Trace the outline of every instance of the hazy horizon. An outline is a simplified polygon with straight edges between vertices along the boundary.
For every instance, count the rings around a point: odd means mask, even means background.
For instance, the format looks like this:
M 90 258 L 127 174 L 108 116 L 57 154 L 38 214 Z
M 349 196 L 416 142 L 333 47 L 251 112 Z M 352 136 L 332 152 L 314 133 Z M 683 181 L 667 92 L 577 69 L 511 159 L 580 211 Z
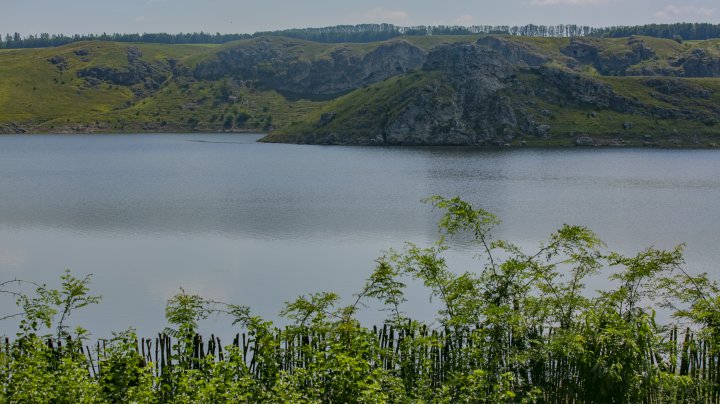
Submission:
M 720 5 L 711 0 L 696 0 L 691 2 L 638 0 L 508 0 L 501 3 L 485 1 L 460 0 L 443 4 L 422 0 L 374 0 L 346 3 L 323 0 L 310 0 L 301 3 L 284 0 L 212 0 L 201 4 L 188 0 L 129 0 L 122 2 L 112 2 L 105 0 L 80 0 L 60 3 L 47 0 L 30 0 L 4 8 L 0 18 L 0 34 L 19 32 L 23 36 L 44 33 L 73 35 L 79 34 L 165 32 L 171 33 L 188 32 L 252 33 L 271 30 L 371 23 L 387 23 L 403 26 L 426 25 L 517 25 L 534 24 L 543 25 L 574 24 L 600 27 L 618 25 L 633 25 L 653 23 L 696 22 L 720 23 Z

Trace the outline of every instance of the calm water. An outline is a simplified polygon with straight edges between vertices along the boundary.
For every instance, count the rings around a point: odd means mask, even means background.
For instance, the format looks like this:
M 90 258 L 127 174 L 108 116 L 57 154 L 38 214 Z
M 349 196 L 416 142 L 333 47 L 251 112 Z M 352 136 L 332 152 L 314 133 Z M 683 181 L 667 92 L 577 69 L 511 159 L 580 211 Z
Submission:
M 588 225 L 613 249 L 630 253 L 651 245 L 665 249 L 687 241 L 686 266 L 690 271 L 717 274 L 720 257 L 720 152 L 693 150 L 627 150 L 599 149 L 482 151 L 457 148 L 390 148 L 271 145 L 255 143 L 257 135 L 175 135 L 0 136 L 0 281 L 16 277 L 54 284 L 65 267 L 78 274 L 94 273 L 93 290 L 105 296 L 101 305 L 84 311 L 75 319 L 99 336 L 134 325 L 145 336 L 164 328 L 163 309 L 165 300 L 181 288 L 217 299 L 251 305 L 256 313 L 276 319 L 283 302 L 305 292 L 332 290 L 347 296 L 359 289 L 381 251 L 410 240 L 424 245 L 436 239 L 435 214 L 418 200 L 433 194 L 462 197 L 499 215 L 503 221 L 496 234 L 530 248 L 563 223 Z M 429 309 L 425 293 L 414 289 L 407 311 L 422 317 Z M 473 250 L 461 244 L 450 260 L 464 269 L 472 265 Z M 212 320 L 205 325 L 214 332 L 230 332 L 226 321 Z M 1 298 L 1 315 L 13 311 L 12 299 Z M 13 333 L 11 322 L 0 323 L 0 333 Z

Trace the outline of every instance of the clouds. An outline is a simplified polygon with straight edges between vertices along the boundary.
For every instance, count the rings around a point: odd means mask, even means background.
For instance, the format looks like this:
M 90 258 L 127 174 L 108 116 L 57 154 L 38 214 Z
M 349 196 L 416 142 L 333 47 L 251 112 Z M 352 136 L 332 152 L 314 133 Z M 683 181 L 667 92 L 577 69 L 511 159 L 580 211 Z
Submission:
M 624 0 L 621 5 L 618 0 L 526 0 L 531 5 L 538 7 L 546 7 L 553 10 L 559 10 L 568 15 L 578 15 L 610 18 L 611 23 L 590 21 L 590 25 L 598 26 L 609 25 L 629 25 L 651 23 L 705 22 L 716 22 L 720 13 L 713 1 L 705 0 L 693 0 L 694 5 L 680 4 L 669 4 L 665 1 L 652 0 L 654 5 L 642 1 Z M 618 14 L 614 14 L 609 10 L 621 7 L 629 12 Z M 674 0 L 678 3 L 682 0 Z M 662 7 L 659 11 L 656 7 Z
M 475 17 L 469 14 L 463 14 L 456 19 L 455 22 L 457 25 L 466 26 L 470 26 L 476 23 Z
M 691 21 L 706 20 L 714 16 L 717 10 L 711 8 L 699 7 L 688 5 L 676 5 L 670 4 L 655 13 L 654 17 L 664 21 L 672 22 L 683 21 Z
M 380 23 L 406 24 L 410 23 L 409 15 L 406 11 L 398 10 L 387 10 L 381 7 L 378 7 L 368 11 L 364 15 L 367 22 Z
M 716 9 L 702 6 L 670 4 L 652 14 L 653 20 L 659 22 L 669 22 L 671 23 L 685 21 L 708 21 L 716 15 Z M 614 0 L 530 0 L 530 4 L 537 6 L 593 6 L 606 5 Z
M 597 26 L 626 25 L 696 21 L 720 23 L 720 0 L 506 0 L 495 2 L 472 0 L 435 1 L 431 0 L 365 0 L 352 2 L 333 0 L 312 0 L 301 2 L 294 0 L 213 0 L 206 2 L 191 0 L 75 0 L 68 2 L 53 0 L 22 0 L 0 11 L 0 33 L 20 31 L 23 35 L 44 32 L 65 34 L 115 32 L 189 32 L 198 31 L 232 33 L 248 33 L 278 29 L 370 23 L 390 23 L 401 26 L 428 25 L 474 25 L 575 24 Z
M 582 6 L 593 5 L 604 4 L 608 2 L 608 0 L 531 0 L 531 4 L 541 6 L 569 5 L 574 6 Z

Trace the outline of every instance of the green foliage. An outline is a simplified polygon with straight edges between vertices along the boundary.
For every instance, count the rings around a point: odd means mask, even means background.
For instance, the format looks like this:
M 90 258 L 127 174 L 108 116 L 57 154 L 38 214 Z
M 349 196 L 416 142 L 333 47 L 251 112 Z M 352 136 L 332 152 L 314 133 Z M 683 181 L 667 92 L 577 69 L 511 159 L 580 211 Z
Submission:
M 421 70 L 399 75 L 328 100 L 314 93 L 289 97 L 276 82 L 286 80 L 288 66 L 329 59 L 339 50 L 361 57 L 381 46 L 383 42 L 334 44 L 277 36 L 245 38 L 219 45 L 220 37 L 199 33 L 177 37 L 165 34 L 105 35 L 76 43 L 76 38 L 34 38 L 27 44 L 48 41 L 72 42 L 56 48 L 0 49 L 0 117 L 0 133 L 175 132 L 259 131 L 272 132 L 265 140 L 286 142 L 379 143 L 388 123 L 401 117 L 405 107 L 417 101 L 425 104 L 429 96 L 438 105 L 450 105 L 461 89 L 452 87 L 455 77 L 444 77 L 440 72 Z M 621 73 L 630 77 L 597 76 L 604 69 L 584 61 L 576 69 L 607 84 L 620 96 L 636 105 L 630 109 L 611 108 L 603 103 L 591 106 L 574 96 L 569 103 L 567 94 L 543 81 L 534 70 L 519 69 L 511 90 L 502 90 L 499 95 L 512 101 L 513 107 L 537 126 L 549 126 L 547 136 L 535 136 L 527 129 L 517 131 L 513 145 L 572 146 L 578 133 L 593 136 L 600 144 L 647 145 L 699 147 L 715 147 L 718 132 L 716 106 L 720 100 L 718 80 L 713 78 L 695 79 L 666 77 L 662 80 L 698 87 L 708 96 L 697 97 L 694 92 L 665 94 L 662 86 L 649 87 L 647 74 L 684 75 L 676 61 L 689 59 L 694 48 L 701 50 L 710 58 L 718 56 L 718 40 L 693 41 L 680 44 L 670 39 L 639 37 L 657 56 L 638 61 Z M 513 35 L 502 40 L 548 57 L 547 66 L 567 66 L 567 58 L 561 51 L 569 44 L 571 32 L 589 34 L 588 27 L 567 26 L 547 27 L 425 27 L 406 30 L 403 39 L 429 51 L 448 43 L 474 43 L 483 33 L 499 31 Z M 231 71 L 216 80 L 200 80 L 195 73 L 200 65 L 217 60 L 220 53 L 267 47 L 272 50 L 264 53 L 282 55 L 283 62 L 260 61 L 259 68 L 276 75 L 277 80 L 260 83 L 238 77 Z M 358 27 L 333 27 L 326 30 L 292 30 L 285 33 L 297 38 L 320 39 L 356 37 L 382 39 L 402 33 L 377 26 Z M 585 38 L 598 46 L 598 52 L 611 60 L 633 52 L 633 42 L 625 38 Z M 137 66 L 128 60 L 128 45 L 142 52 Z M 83 77 L 87 71 L 106 72 L 96 77 Z M 112 38 L 133 43 L 107 42 Z M 208 44 L 195 43 L 206 37 Z M 623 122 L 631 122 L 631 127 L 623 128 Z M 643 136 L 652 135 L 657 139 L 648 140 Z M 321 117 L 335 116 L 328 122 Z M 22 41 L 11 40 L 18 47 Z M 126 76 L 136 77 L 127 83 Z
M 22 347 L 14 350 L 11 358 L 7 358 L 7 367 L 2 370 L 3 382 L 1 397 L 3 402 L 33 403 L 88 403 L 103 402 L 100 398 L 99 384 L 89 373 L 83 356 L 69 353 L 57 357 L 56 352 L 48 348 L 40 339 L 35 337 L 23 340 Z
M 675 37 L 679 37 L 690 40 L 700 40 L 720 37 L 720 25 L 708 23 L 684 23 L 662 24 L 650 24 L 635 26 L 618 26 L 602 28 L 595 30 L 592 35 L 602 37 L 627 37 L 633 35 L 645 35 L 660 38 L 674 39 Z
M 153 386 L 155 379 L 151 368 L 145 365 L 141 356 L 136 349 L 137 337 L 133 332 L 127 331 L 115 335 L 103 353 L 103 359 L 99 361 L 99 372 L 97 383 L 103 398 L 110 402 L 127 402 L 150 403 L 156 401 L 153 392 Z
M 100 402 L 99 385 L 96 379 L 89 373 L 86 359 L 82 351 L 86 331 L 80 327 L 76 328 L 73 336 L 68 330 L 67 321 L 73 312 L 89 305 L 98 303 L 101 297 L 89 295 L 90 274 L 83 278 L 76 278 L 67 270 L 61 277 L 61 285 L 59 289 L 49 288 L 45 285 L 36 285 L 35 294 L 29 295 L 19 292 L 10 292 L 17 297 L 17 305 L 22 309 L 17 338 L 12 346 L 7 346 L 0 365 L 0 375 L 2 382 L 0 397 L 9 402 L 58 403 L 89 403 Z M 40 336 L 38 332 L 55 328 L 54 340 L 57 346 L 52 346 L 53 339 L 50 333 Z
M 61 279 L 61 289 L 50 289 L 43 285 L 37 285 L 34 297 L 23 294 L 18 295 L 17 304 L 22 310 L 23 315 L 19 325 L 20 331 L 19 336 L 29 336 L 41 330 L 43 326 L 47 329 L 51 329 L 59 313 L 60 317 L 55 326 L 56 337 L 58 340 L 67 339 L 70 335 L 66 321 L 73 312 L 88 305 L 99 303 L 101 296 L 88 295 L 91 275 L 81 279 L 73 276 L 67 269 Z M 75 331 L 75 337 L 84 337 L 86 331 L 79 327 Z
M 409 244 L 401 251 L 390 250 L 377 260 L 376 268 L 349 304 L 332 292 L 309 293 L 287 302 L 281 313 L 290 323 L 282 329 L 251 313 L 248 307 L 214 301 L 182 291 L 168 300 L 166 315 L 169 326 L 162 335 L 161 357 L 148 355 L 131 330 L 119 333 L 92 351 L 69 333 L 64 322 L 76 310 L 97 302 L 98 298 L 89 294 L 89 279 L 63 275 L 59 290 L 37 284 L 33 295 L 9 289 L 19 281 L 4 282 L 0 292 L 14 295 L 22 312 L 18 337 L 0 352 L 0 402 L 74 403 L 137 402 L 223 403 L 238 402 L 444 402 L 701 402 L 720 387 L 712 375 L 720 355 L 720 286 L 705 274 L 691 275 L 682 270 L 682 245 L 668 252 L 650 248 L 630 257 L 604 250 L 606 246 L 586 227 L 564 225 L 531 252 L 492 236 L 492 230 L 499 222 L 495 216 L 458 198 L 431 197 L 426 201 L 443 213 L 439 221 L 439 241 L 427 248 Z M 405 288 L 409 282 L 422 283 L 441 306 L 431 326 L 404 316 Z M 212 314 L 223 314 L 246 332 L 225 348 L 213 339 L 206 347 L 198 333 L 198 322 Z M 458 272 L 448 267 L 444 255 L 454 237 L 468 237 L 481 251 L 476 271 Z M 381 330 L 360 325 L 356 315 L 372 302 L 379 303 L 389 318 Z M 654 307 L 662 306 L 687 326 L 682 343 L 675 323 L 657 324 Z M 593 295 L 584 284 L 602 272 L 614 285 Z M 38 330 L 55 327 L 57 333 L 38 336 Z

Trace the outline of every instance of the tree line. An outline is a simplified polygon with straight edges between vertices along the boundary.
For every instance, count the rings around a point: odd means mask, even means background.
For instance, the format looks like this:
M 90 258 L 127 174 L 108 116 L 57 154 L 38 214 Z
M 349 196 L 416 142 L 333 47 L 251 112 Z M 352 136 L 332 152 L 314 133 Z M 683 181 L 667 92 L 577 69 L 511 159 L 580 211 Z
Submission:
M 82 35 L 78 34 L 72 35 L 42 33 L 38 35 L 32 35 L 22 36 L 17 32 L 13 34 L 6 34 L 4 38 L 0 38 L 0 48 L 14 49 L 19 48 L 31 48 L 54 47 L 82 41 L 104 41 L 172 44 L 221 44 L 236 40 L 246 39 L 253 36 L 248 34 L 228 34 L 199 32 L 171 34 L 165 33 L 122 34 L 118 33 L 86 34 Z
M 593 36 L 618 38 L 616 37 L 627 37 L 633 35 L 639 35 L 669 39 L 673 39 L 679 37 L 686 40 L 702 40 L 714 38 L 720 38 L 720 24 L 700 23 L 676 23 L 674 24 L 651 24 L 635 26 L 617 26 L 601 28 L 594 30 Z
M 544 37 L 579 37 L 583 36 L 606 37 L 624 37 L 634 35 L 641 35 L 671 39 L 680 37 L 686 40 L 702 40 L 720 37 L 720 24 L 698 23 L 677 23 L 673 24 L 651 24 L 635 26 L 617 26 L 601 28 L 573 24 L 561 25 L 539 25 L 531 24 L 519 26 L 499 25 L 447 26 L 449 25 L 403 27 L 390 24 L 374 24 L 342 25 L 319 28 L 290 29 L 258 32 L 251 34 L 229 34 L 200 32 L 171 34 L 166 33 L 102 34 L 69 35 L 43 33 L 36 35 L 6 34 L 4 38 L 0 37 L 0 48 L 34 48 L 59 46 L 80 41 L 103 41 L 178 44 L 221 44 L 237 40 L 263 36 L 281 36 L 326 43 L 359 42 L 363 43 L 387 40 L 399 36 L 466 35 L 491 34 L 519 36 Z
M 370 42 L 388 39 L 399 36 L 465 35 L 492 34 L 499 34 L 520 36 L 557 37 L 585 36 L 594 32 L 594 27 L 574 25 L 559 25 L 549 26 L 532 24 L 520 26 L 514 26 L 502 25 L 498 26 L 486 25 L 461 26 L 453 25 L 439 25 L 435 26 L 425 25 L 402 27 L 389 24 L 364 24 L 360 25 L 344 25 L 331 27 L 295 29 L 254 33 L 253 36 L 284 36 L 313 41 L 337 43 L 342 42 Z

